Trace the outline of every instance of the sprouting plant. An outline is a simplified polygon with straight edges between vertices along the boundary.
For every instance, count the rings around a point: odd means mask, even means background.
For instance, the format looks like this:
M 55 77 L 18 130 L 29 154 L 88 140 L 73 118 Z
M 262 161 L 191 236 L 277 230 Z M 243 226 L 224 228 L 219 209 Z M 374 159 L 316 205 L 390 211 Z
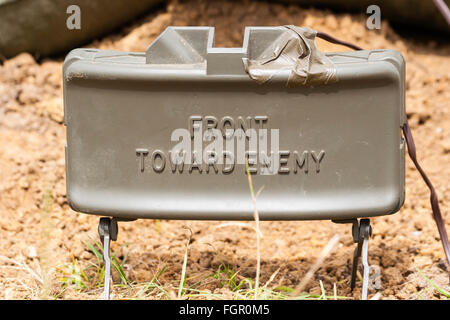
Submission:
M 185 252 L 183 261 L 181 277 L 179 285 L 178 294 L 178 299 L 180 299 L 185 291 L 186 279 L 186 272 L 188 255 L 189 245 L 191 240 L 192 234 L 192 232 L 189 228 L 188 230 L 190 231 L 190 235 L 187 241 L 185 248 Z
M 450 298 L 450 292 L 440 287 L 434 282 L 430 279 L 423 273 L 418 269 L 416 269 L 419 275 L 433 288 L 443 296 L 444 296 L 444 299 L 446 299 Z M 419 297 L 421 297 L 419 293 Z
M 255 279 L 255 292 L 254 299 L 257 300 L 257 294 L 259 286 L 260 271 L 261 259 L 260 249 L 261 235 L 259 221 L 259 215 L 256 204 L 256 199 L 259 194 L 262 190 L 262 187 L 255 196 L 252 179 L 249 169 L 248 161 L 246 158 L 246 170 L 251 197 L 253 202 L 254 212 L 255 227 L 256 233 L 257 256 L 256 274 Z
M 169 299 L 170 299 L 170 295 L 168 291 L 160 284 L 159 279 L 161 276 L 166 270 L 166 263 L 164 263 L 163 267 L 157 272 L 156 272 L 151 281 L 135 286 L 142 288 L 137 292 L 136 297 L 137 299 L 141 299 L 147 294 L 155 289 L 156 289 L 165 297 Z
M 85 244 L 89 249 L 97 258 L 97 264 L 93 266 L 97 267 L 96 274 L 100 276 L 96 279 L 102 279 L 104 274 L 104 268 L 102 265 L 103 259 L 104 250 L 103 252 L 103 247 L 100 242 L 96 240 L 92 240 L 93 244 L 89 242 L 85 242 Z M 123 267 L 125 263 L 127 257 L 125 256 L 122 262 L 119 262 L 115 251 L 111 255 L 111 264 L 114 270 L 118 273 L 121 284 L 126 286 L 130 284 L 130 282 L 127 277 Z M 119 250 L 124 246 L 127 245 L 123 245 Z M 102 284 L 101 280 L 100 282 L 101 286 Z
M 92 288 L 99 288 L 103 287 L 103 280 L 105 271 L 103 263 L 103 246 L 98 241 L 92 240 L 90 241 L 84 241 L 84 243 L 89 250 L 93 253 L 96 258 L 96 263 L 91 262 L 84 268 L 80 267 L 74 256 L 72 254 L 72 262 L 69 264 L 65 264 L 57 268 L 57 270 L 61 275 L 58 280 L 63 284 L 63 290 L 57 294 L 56 298 L 60 297 L 65 292 L 68 287 L 74 286 L 77 291 L 88 290 Z M 111 254 L 111 255 L 111 264 L 114 269 L 119 274 L 120 283 L 115 286 L 129 287 L 130 283 L 123 268 L 123 266 L 126 260 L 126 256 L 120 263 L 115 253 Z M 89 272 L 94 268 L 94 272 Z
M 72 254 L 72 263 L 68 265 L 66 269 L 60 269 L 60 271 L 64 275 L 58 280 L 63 283 L 64 283 L 66 287 L 73 285 L 79 290 L 89 288 L 89 279 L 84 270 L 78 266 L 74 256 Z

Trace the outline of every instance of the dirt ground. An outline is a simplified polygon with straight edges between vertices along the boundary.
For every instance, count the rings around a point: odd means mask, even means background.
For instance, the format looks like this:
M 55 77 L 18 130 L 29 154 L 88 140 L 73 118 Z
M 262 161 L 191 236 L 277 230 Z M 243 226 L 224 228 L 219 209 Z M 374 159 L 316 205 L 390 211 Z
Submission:
M 93 286 L 78 290 L 76 285 L 64 286 L 61 277 L 68 272 L 75 276 L 79 270 L 97 262 L 96 258 L 85 243 L 97 238 L 98 217 L 72 212 L 66 201 L 64 163 L 65 128 L 63 124 L 62 77 L 62 59 L 47 59 L 37 63 L 30 54 L 21 54 L 0 66 L 0 299 L 34 299 L 48 295 L 65 299 L 98 299 L 103 288 Z M 137 51 L 144 51 L 150 42 L 169 25 L 208 25 L 216 27 L 216 46 L 241 46 L 245 26 L 294 24 L 323 31 L 366 48 L 392 48 L 401 51 L 407 62 L 407 112 L 416 142 L 419 159 L 437 189 L 446 226 L 450 231 L 450 89 L 450 44 L 401 37 L 384 21 L 381 30 L 371 31 L 365 28 L 365 15 L 338 14 L 326 11 L 252 1 L 244 2 L 187 1 L 171 4 L 140 19 L 117 33 L 91 43 L 90 47 Z M 184 254 L 190 228 L 192 236 L 187 263 L 188 284 L 194 283 L 202 276 L 215 272 L 223 261 L 241 277 L 255 278 L 256 246 L 253 222 L 245 222 L 246 227 L 206 221 L 140 221 L 119 223 L 119 239 L 111 245 L 120 260 L 125 259 L 124 270 L 129 281 L 139 283 L 148 282 L 164 267 L 158 282 L 166 289 L 176 291 L 180 280 Z M 406 198 L 404 207 L 394 215 L 372 219 L 373 233 L 369 250 L 369 263 L 381 271 L 380 286 L 371 290 L 369 297 L 376 295 L 381 299 L 443 299 L 420 274 L 424 274 L 443 289 L 449 290 L 449 280 L 438 232 L 431 215 L 428 190 L 408 157 L 406 161 Z M 262 222 L 261 279 L 263 284 L 280 267 L 271 284 L 295 288 L 315 261 L 323 248 L 334 235 L 339 235 L 339 243 L 304 289 L 311 294 L 320 294 L 320 279 L 328 295 L 332 294 L 334 283 L 340 296 L 360 298 L 361 281 L 352 294 L 349 288 L 349 277 L 354 246 L 350 225 L 339 225 L 326 221 L 310 222 Z M 222 288 L 217 280 L 200 285 L 202 290 L 232 298 L 231 289 L 226 286 Z M 114 298 L 135 298 L 134 294 L 120 287 L 114 287 Z M 347 50 L 318 40 L 322 51 Z M 157 289 L 145 296 L 151 299 L 163 298 Z

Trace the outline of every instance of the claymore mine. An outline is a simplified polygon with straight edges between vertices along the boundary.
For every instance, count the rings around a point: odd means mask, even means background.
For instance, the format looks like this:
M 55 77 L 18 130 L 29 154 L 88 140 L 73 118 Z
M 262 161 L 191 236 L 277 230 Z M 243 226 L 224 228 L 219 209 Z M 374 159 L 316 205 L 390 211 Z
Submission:
M 149 219 L 253 220 L 253 204 L 249 195 L 247 173 L 251 174 L 255 186 L 265 186 L 256 203 L 260 220 L 331 220 L 338 223 L 351 223 L 356 244 L 351 283 L 354 287 L 358 260 L 362 253 L 364 266 L 363 299 L 367 296 L 368 275 L 367 252 L 371 230 L 368 218 L 396 213 L 404 203 L 405 141 L 401 133 L 405 120 L 405 63 L 401 54 L 393 50 L 365 50 L 325 53 L 320 52 L 315 45 L 316 32 L 308 28 L 285 26 L 281 27 L 246 27 L 242 48 L 218 48 L 214 46 L 214 27 L 168 27 L 143 53 L 88 49 L 75 49 L 67 56 L 64 63 L 64 108 L 67 131 L 66 162 L 68 204 L 76 211 L 101 216 L 99 230 L 105 249 L 105 296 L 109 295 L 109 243 L 117 238 L 117 221 Z

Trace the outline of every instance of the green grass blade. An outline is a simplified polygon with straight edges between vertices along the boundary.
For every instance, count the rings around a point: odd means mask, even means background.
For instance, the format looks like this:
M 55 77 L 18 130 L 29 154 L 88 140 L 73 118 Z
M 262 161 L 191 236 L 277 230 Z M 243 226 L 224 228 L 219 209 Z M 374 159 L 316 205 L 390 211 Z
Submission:
M 418 269 L 416 269 L 420 276 L 430 285 L 436 290 L 447 298 L 450 298 L 450 292 L 446 291 L 446 290 L 441 288 L 434 282 L 430 279 Z
M 187 262 L 189 245 L 190 241 L 190 236 L 189 238 L 186 245 L 183 262 L 182 269 L 181 277 L 178 290 L 178 298 L 180 299 L 182 296 L 183 290 L 185 285 L 186 275 Z

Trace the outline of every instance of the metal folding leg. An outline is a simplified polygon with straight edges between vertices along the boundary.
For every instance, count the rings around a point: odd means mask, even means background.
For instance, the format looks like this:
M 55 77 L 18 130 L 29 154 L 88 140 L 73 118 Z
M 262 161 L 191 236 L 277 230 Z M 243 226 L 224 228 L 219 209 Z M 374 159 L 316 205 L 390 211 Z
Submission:
M 368 263 L 368 250 L 369 234 L 368 232 L 364 234 L 364 236 L 362 248 L 362 257 L 363 273 L 362 294 L 362 300 L 367 300 L 368 290 L 369 279 L 370 267 Z M 370 229 L 370 224 L 369 227 Z
M 354 235 L 354 239 L 357 243 L 357 247 L 355 250 L 352 269 L 351 286 L 351 290 L 353 290 L 355 286 L 358 263 L 359 258 L 362 254 L 363 275 L 362 294 L 362 300 L 367 300 L 368 291 L 369 277 L 370 267 L 368 263 L 368 242 L 372 232 L 369 219 L 361 219 L 358 228 L 357 238 L 355 239 L 356 232 Z
M 109 301 L 110 295 L 111 271 L 110 244 L 111 240 L 113 241 L 117 240 L 118 231 L 117 220 L 109 218 L 101 218 L 99 223 L 98 230 L 101 241 L 103 245 L 103 255 L 105 264 L 104 281 L 104 299 Z
M 358 263 L 359 257 L 361 256 L 362 248 L 362 241 L 359 240 L 361 239 L 358 239 L 357 244 L 357 246 L 354 251 L 353 261 L 352 265 L 352 269 L 350 285 L 351 291 L 355 288 Z
M 372 232 L 369 219 L 361 219 L 359 223 L 357 219 L 350 219 L 352 220 L 347 220 L 333 221 L 336 223 L 352 223 L 352 233 L 354 241 L 357 245 L 354 252 L 352 268 L 350 285 L 352 292 L 355 287 L 359 259 L 362 255 L 363 275 L 362 296 L 362 300 L 367 300 L 369 279 L 370 267 L 368 263 L 368 242 Z

